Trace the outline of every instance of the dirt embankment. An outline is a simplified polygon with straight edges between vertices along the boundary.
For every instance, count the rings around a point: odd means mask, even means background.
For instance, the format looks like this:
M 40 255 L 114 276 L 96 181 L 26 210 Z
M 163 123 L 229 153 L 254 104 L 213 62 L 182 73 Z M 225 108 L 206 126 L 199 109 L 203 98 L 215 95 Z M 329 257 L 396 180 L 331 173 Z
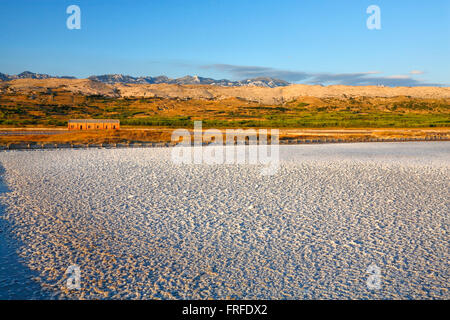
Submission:
M 111 130 L 99 131 L 68 131 L 64 130 L 54 131 L 49 131 L 48 135 L 43 133 L 44 129 L 39 130 L 22 130 L 16 133 L 11 129 L 4 129 L 0 128 L 0 150 L 7 146 L 14 145 L 19 145 L 15 147 L 23 147 L 27 145 L 48 144 L 100 144 L 123 143 L 166 143 L 175 142 L 171 139 L 173 129 L 167 128 L 156 128 L 148 129 L 128 128 L 115 131 Z M 279 135 L 280 143 L 287 142 L 296 143 L 318 143 L 341 142 L 376 141 L 404 141 L 427 140 L 444 140 L 448 141 L 450 138 L 450 128 L 441 128 L 399 129 L 384 128 L 372 129 L 368 128 L 348 129 L 299 129 L 292 128 L 288 129 L 279 129 Z M 212 137 L 204 132 L 203 135 L 204 142 L 208 142 L 212 141 Z M 243 132 L 244 135 L 258 134 L 257 130 Z M 269 128 L 268 132 L 270 137 L 272 132 Z M 191 137 L 195 134 L 190 129 Z M 224 135 L 227 130 L 222 130 Z M 223 136 L 223 142 L 227 138 Z

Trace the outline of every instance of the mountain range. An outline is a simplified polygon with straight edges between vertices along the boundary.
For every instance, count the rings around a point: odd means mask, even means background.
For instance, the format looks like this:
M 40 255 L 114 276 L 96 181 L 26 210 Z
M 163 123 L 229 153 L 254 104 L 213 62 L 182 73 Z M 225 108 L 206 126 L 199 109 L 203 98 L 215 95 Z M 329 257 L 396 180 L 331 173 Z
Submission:
M 196 76 L 192 76 L 188 75 L 184 77 L 174 79 L 164 76 L 159 76 L 153 77 L 149 76 L 141 77 L 135 77 L 127 75 L 117 74 L 108 74 L 104 75 L 95 75 L 88 77 L 88 79 L 104 83 L 113 84 L 119 83 L 126 84 L 177 84 L 182 85 L 195 84 L 214 85 L 228 87 L 255 86 L 260 87 L 267 87 L 272 88 L 276 87 L 289 86 L 289 82 L 283 80 L 267 77 L 260 77 L 249 79 L 234 81 L 223 79 L 218 80 Z M 54 76 L 46 74 L 42 74 L 26 71 L 16 75 L 11 75 L 0 73 L 0 81 L 9 81 L 17 79 L 46 79 L 50 78 L 71 79 L 76 79 L 76 77 L 68 76 Z
M 25 71 L 21 73 L 16 75 L 7 75 L 9 74 L 0 73 L 0 81 L 8 81 L 18 79 L 45 79 L 52 78 L 71 79 L 76 79 L 76 77 L 68 76 L 60 76 L 62 77 L 47 75 L 49 74 L 44 74 L 34 73 L 29 71 Z

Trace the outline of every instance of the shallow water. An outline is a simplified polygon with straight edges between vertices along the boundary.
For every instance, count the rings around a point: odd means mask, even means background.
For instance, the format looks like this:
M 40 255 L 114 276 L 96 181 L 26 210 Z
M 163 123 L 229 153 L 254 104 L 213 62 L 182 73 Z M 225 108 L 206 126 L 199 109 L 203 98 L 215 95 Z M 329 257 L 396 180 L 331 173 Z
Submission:
M 39 275 L 39 284 L 51 290 L 61 298 L 144 298 L 183 299 L 191 298 L 326 299 L 449 299 L 449 220 L 450 142 L 411 142 L 407 143 L 374 143 L 290 146 L 281 146 L 281 163 L 276 176 L 262 176 L 257 165 L 173 165 L 169 148 L 153 149 L 111 149 L 12 151 L 0 153 L 0 163 L 5 169 L 3 177 L 11 192 L 0 194 L 0 201 L 5 207 L 1 222 L 7 228 L 27 266 Z M 81 268 L 81 290 L 67 290 L 65 271 L 73 263 Z M 380 267 L 382 287 L 374 289 L 367 286 L 369 265 Z M 7 295 L 23 289 L 20 281 Z

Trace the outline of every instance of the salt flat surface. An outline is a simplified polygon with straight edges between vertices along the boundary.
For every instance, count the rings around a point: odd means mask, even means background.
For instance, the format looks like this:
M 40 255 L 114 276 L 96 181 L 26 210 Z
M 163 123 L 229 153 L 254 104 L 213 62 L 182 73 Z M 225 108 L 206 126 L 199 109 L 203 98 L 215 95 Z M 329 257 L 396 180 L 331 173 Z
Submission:
M 280 146 L 282 161 L 276 176 L 263 176 L 256 165 L 173 165 L 169 148 L 12 151 L 0 152 L 0 165 L 5 169 L 1 176 L 9 191 L 0 194 L 4 210 L 0 217 L 0 225 L 10 238 L 18 240 L 16 249 L 22 261 L 38 276 L 35 280 L 58 298 L 141 298 L 184 299 L 190 298 L 321 299 L 395 298 L 406 299 L 449 299 L 449 220 L 450 142 L 412 142 L 408 143 L 374 143 Z M 65 270 L 74 263 L 81 268 L 81 290 L 69 292 L 65 285 Z M 381 290 L 371 289 L 366 286 L 368 265 L 376 264 L 381 270 Z

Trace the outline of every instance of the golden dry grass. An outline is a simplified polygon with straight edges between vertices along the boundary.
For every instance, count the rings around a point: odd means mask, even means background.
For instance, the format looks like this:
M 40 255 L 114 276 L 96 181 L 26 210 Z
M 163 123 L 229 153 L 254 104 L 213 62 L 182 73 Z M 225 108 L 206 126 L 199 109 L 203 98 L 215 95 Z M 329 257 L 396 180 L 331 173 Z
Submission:
M 141 142 L 170 142 L 173 129 L 167 128 L 137 129 L 127 128 L 122 130 L 96 131 L 62 131 L 62 133 L 46 135 L 42 134 L 10 135 L 1 135 L 1 131 L 6 129 L 0 130 L 0 144 L 5 145 L 13 143 L 78 143 L 89 144 L 112 143 Z M 300 129 L 290 128 L 279 130 L 280 136 L 280 140 L 291 138 L 298 139 L 341 139 L 346 141 L 351 140 L 364 140 L 368 138 L 419 138 L 423 139 L 427 137 L 440 136 L 450 139 L 450 128 L 427 128 L 421 129 L 401 128 L 389 129 L 391 128 L 372 129 L 368 128 L 362 129 Z M 207 141 L 210 137 L 205 137 Z M 256 133 L 259 130 L 255 128 Z
M 25 142 L 28 143 L 89 143 L 93 144 L 100 143 L 116 143 L 133 141 L 146 142 L 157 142 L 170 141 L 171 133 L 170 131 L 136 130 L 124 130 L 106 131 L 67 131 L 60 134 L 42 135 L 43 134 L 11 135 L 0 135 L 0 144 L 19 143 Z
M 371 97 L 328 98 L 304 97 L 280 104 L 264 104 L 235 97 L 224 99 L 209 100 L 205 99 L 121 98 L 113 98 L 101 96 L 85 96 L 58 89 L 48 93 L 37 92 L 32 94 L 16 93 L 7 93 L 0 95 L 0 126 L 65 126 L 68 119 L 87 118 L 112 118 L 121 120 L 122 125 L 141 126 L 191 127 L 194 120 L 202 120 L 205 127 L 252 127 L 309 128 L 320 127 L 324 128 L 403 127 L 443 127 L 450 126 L 450 99 L 419 99 L 402 96 L 389 98 Z

